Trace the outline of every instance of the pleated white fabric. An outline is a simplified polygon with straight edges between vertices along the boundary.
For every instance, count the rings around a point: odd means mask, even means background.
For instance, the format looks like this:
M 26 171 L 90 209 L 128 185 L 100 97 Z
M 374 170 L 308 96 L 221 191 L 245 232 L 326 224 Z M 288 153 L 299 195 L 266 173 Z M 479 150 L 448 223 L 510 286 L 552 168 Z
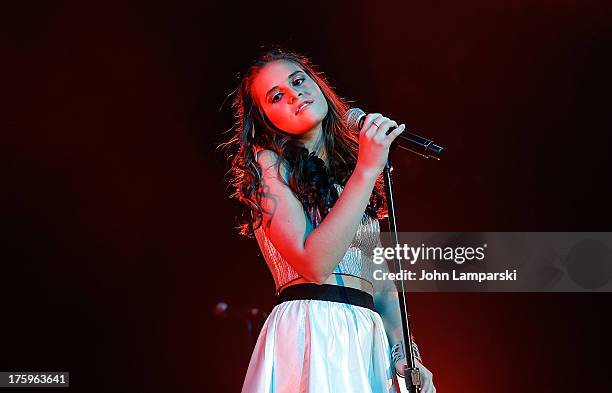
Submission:
M 275 306 L 263 326 L 254 349 L 241 393 L 386 393 L 407 392 L 402 380 L 399 389 L 394 369 L 391 365 L 390 346 L 379 314 L 367 308 L 336 302 L 317 300 L 291 300 Z

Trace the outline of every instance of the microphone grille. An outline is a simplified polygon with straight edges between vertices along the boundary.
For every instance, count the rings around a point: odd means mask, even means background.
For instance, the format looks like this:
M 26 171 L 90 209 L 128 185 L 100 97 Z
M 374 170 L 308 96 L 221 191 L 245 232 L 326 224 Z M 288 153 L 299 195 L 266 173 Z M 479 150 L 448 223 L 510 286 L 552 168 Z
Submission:
M 349 129 L 357 131 L 361 128 L 359 126 L 360 120 L 361 118 L 366 115 L 364 111 L 362 109 L 354 107 L 355 108 L 350 108 L 346 113 L 346 122 L 349 128 Z

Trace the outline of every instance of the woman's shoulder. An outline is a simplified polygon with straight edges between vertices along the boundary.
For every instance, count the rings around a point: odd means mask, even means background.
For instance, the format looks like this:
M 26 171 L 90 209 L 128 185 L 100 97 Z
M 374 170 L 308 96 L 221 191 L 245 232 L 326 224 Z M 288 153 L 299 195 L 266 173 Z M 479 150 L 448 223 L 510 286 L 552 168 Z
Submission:
M 277 177 L 278 173 L 276 170 L 277 164 L 278 166 L 280 160 L 280 172 L 283 178 L 287 183 L 289 171 L 287 166 L 283 159 L 281 161 L 279 154 L 272 149 L 256 146 L 255 149 L 255 161 L 259 164 L 261 168 L 264 173 L 270 173 L 270 175 Z M 271 168 L 273 171 L 269 172 Z
M 263 164 L 276 164 L 280 158 L 278 153 L 272 149 L 259 146 L 254 146 L 255 155 L 255 159 L 258 163 Z

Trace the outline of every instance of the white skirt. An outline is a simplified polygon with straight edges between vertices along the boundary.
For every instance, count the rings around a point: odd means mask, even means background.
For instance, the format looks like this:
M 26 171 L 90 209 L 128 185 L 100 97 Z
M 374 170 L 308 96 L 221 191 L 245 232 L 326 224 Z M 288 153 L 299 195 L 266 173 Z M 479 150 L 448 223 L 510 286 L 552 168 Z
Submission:
M 403 379 L 398 382 L 391 359 L 389 344 L 380 315 L 368 308 L 330 301 L 314 300 L 290 300 L 275 306 L 263 325 L 251 358 L 241 393 L 388 393 L 407 392 Z

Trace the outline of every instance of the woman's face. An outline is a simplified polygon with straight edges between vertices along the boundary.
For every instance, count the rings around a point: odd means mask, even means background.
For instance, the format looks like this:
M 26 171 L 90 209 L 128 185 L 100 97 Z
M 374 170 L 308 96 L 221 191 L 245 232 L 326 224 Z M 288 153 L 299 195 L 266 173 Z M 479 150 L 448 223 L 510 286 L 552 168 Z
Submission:
M 301 134 L 309 131 L 319 126 L 327 114 L 328 110 L 328 104 L 321 90 L 315 81 L 306 74 L 298 64 L 284 60 L 276 60 L 267 64 L 260 69 L 253 82 L 251 92 L 256 102 L 275 127 L 292 134 Z

